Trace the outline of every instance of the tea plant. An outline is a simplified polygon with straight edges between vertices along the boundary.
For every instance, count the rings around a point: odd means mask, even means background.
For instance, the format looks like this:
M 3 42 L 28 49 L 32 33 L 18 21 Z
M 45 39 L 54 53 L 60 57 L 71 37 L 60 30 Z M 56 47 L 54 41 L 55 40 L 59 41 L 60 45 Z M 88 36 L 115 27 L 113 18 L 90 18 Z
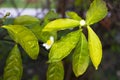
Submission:
M 38 42 L 40 41 L 44 42 L 42 46 L 46 48 L 49 52 L 48 56 L 49 60 L 48 60 L 47 64 L 49 64 L 47 74 L 47 80 L 63 80 L 64 78 L 64 69 L 63 65 L 62 60 L 66 57 L 73 51 L 72 58 L 72 68 L 75 75 L 77 77 L 81 75 L 85 72 L 89 65 L 90 60 L 91 60 L 96 70 L 97 70 L 101 61 L 102 57 L 102 46 L 100 41 L 98 37 L 95 32 L 94 32 L 90 26 L 98 22 L 104 18 L 107 14 L 107 8 L 105 2 L 101 0 L 94 0 L 91 4 L 86 14 L 86 18 L 85 20 L 80 17 L 77 13 L 73 12 L 66 12 L 67 17 L 69 18 L 60 18 L 57 14 L 52 11 L 49 12 L 44 18 L 43 22 L 40 20 L 34 17 L 26 15 L 15 18 L 14 23 L 15 24 L 3 25 L 0 27 L 3 28 L 7 30 L 9 34 L 9 35 L 14 42 L 14 46 L 9 55 L 6 61 L 6 65 L 4 69 L 4 75 L 3 80 L 21 80 L 22 75 L 23 71 L 21 55 L 18 45 L 18 44 L 21 46 L 31 59 L 36 60 L 40 51 L 40 47 Z M 57 39 L 57 31 L 68 29 L 72 29 L 70 28 L 77 28 L 66 35 L 63 36 L 59 39 Z M 88 39 L 87 41 L 86 37 L 83 32 L 83 28 L 86 28 L 88 32 Z M 49 21 L 52 20 L 54 21 Z

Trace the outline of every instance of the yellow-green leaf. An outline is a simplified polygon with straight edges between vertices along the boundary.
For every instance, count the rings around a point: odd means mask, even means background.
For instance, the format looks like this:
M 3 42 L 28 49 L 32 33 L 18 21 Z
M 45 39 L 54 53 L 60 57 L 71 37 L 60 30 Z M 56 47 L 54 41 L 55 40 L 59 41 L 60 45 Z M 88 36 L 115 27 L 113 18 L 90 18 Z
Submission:
M 5 68 L 4 69 L 4 74 L 3 78 L 5 78 L 2 80 L 21 80 L 23 69 L 22 65 L 22 61 L 19 49 L 18 48 L 16 44 L 13 49 L 11 51 L 7 59 Z
M 90 55 L 92 62 L 95 68 L 98 69 L 98 67 L 101 61 L 102 57 L 102 47 L 100 39 L 98 37 L 94 31 L 88 26 L 87 25 L 88 33 L 88 43 Z
M 35 35 L 38 39 L 39 40 L 43 41 L 41 42 L 45 42 L 51 37 L 49 36 L 53 36 L 56 41 L 57 37 L 57 32 L 55 31 L 50 32 L 46 31 L 42 31 L 43 27 L 38 25 L 34 26 L 30 28 L 29 28 Z
M 14 20 L 14 24 L 19 25 L 23 25 L 31 30 L 35 35 L 38 39 L 39 40 L 44 41 L 42 42 L 46 42 L 50 37 L 51 36 L 53 36 L 56 40 L 57 36 L 57 33 L 52 31 L 53 32 L 49 32 L 45 31 L 45 32 L 42 31 L 43 27 L 41 26 L 40 25 L 39 20 L 36 18 L 31 16 L 25 15 L 24 16 L 20 16 L 18 17 Z
M 66 14 L 69 18 L 80 21 L 81 20 L 83 19 L 76 13 L 72 11 L 68 12 L 66 12 Z
M 99 21 L 104 18 L 107 14 L 107 8 L 105 2 L 102 0 L 94 0 L 91 4 L 89 10 L 87 11 L 86 18 L 87 25 L 90 25 L 95 23 Z
M 43 29 L 43 31 L 55 31 L 67 29 L 79 26 L 79 21 L 71 19 L 66 19 L 68 18 L 64 19 L 57 19 L 48 23 Z
M 48 68 L 47 75 L 47 80 L 63 80 L 64 78 L 64 70 L 62 62 L 60 61 L 61 62 L 50 63 Z
M 76 77 L 77 77 L 83 74 L 86 70 L 89 64 L 89 54 L 88 47 L 88 43 L 83 33 L 81 31 L 81 35 L 78 43 L 75 49 L 72 59 L 73 72 L 75 73 Z
M 7 29 L 9 33 L 15 41 L 21 45 L 22 47 L 32 59 L 37 59 L 39 52 L 39 46 L 38 41 L 36 37 L 32 32 L 32 31 L 23 26 L 19 25 L 6 25 L 8 26 L 3 26 L 3 28 Z
M 78 30 L 73 32 L 72 32 L 63 37 L 58 41 L 55 42 L 51 48 L 49 55 L 49 62 L 55 62 L 60 61 L 64 58 L 69 55 L 73 48 L 75 48 L 76 45 L 79 39 L 80 35 L 80 31 Z

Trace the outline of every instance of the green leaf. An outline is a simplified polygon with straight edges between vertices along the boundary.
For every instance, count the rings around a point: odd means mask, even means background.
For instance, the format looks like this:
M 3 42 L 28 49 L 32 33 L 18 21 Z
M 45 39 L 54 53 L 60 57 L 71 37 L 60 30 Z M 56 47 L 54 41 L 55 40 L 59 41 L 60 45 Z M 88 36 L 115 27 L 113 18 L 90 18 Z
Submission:
M 35 35 L 38 39 L 39 40 L 44 41 L 42 42 L 46 42 L 50 37 L 51 36 L 53 36 L 56 41 L 57 37 L 57 32 L 55 31 L 50 32 L 46 31 L 42 31 L 43 27 L 38 25 L 35 26 L 30 28 L 29 28 Z
M 35 35 L 38 39 L 39 40 L 44 41 L 42 42 L 46 42 L 50 37 L 51 36 L 53 36 L 55 39 L 56 41 L 57 37 L 57 32 L 55 31 L 50 32 L 46 31 L 42 31 L 43 27 L 38 25 L 32 27 L 30 28 L 29 26 L 29 28 Z
M 86 19 L 87 25 L 90 25 L 95 23 L 103 19 L 107 14 L 107 8 L 105 2 L 102 0 L 94 0 L 93 3 L 92 2 L 88 11 L 87 10 Z
M 45 15 L 44 19 L 47 20 L 51 20 L 55 19 L 60 18 L 59 15 L 52 10 L 50 11 Z
M 68 55 L 69 55 L 72 50 L 76 45 L 79 39 L 80 35 L 80 31 L 78 30 L 79 31 L 75 31 L 70 33 L 63 37 L 58 41 L 54 43 L 50 51 L 49 56 L 49 62 L 55 62 L 60 61 Z
M 21 25 L 23 25 L 31 30 L 35 35 L 38 39 L 39 40 L 44 41 L 42 42 L 46 42 L 50 37 L 50 36 L 54 36 L 55 40 L 57 39 L 57 33 L 55 32 L 42 32 L 43 26 L 40 26 L 40 20 L 35 17 L 27 15 L 22 15 L 24 16 L 20 16 L 16 18 L 15 17 L 14 24 Z M 54 15 L 54 18 L 56 16 L 57 18 L 57 14 L 55 15 L 56 14 L 52 11 L 48 12 L 48 13 L 45 17 L 45 19 L 54 19 L 49 15 Z
M 46 25 L 43 29 L 43 31 L 55 31 L 62 30 L 75 27 L 79 26 L 79 21 L 71 19 L 66 19 L 68 18 L 64 19 L 57 19 L 53 21 L 52 21 Z
M 4 78 L 3 76 L 4 80 L 21 80 L 22 74 L 23 72 L 22 61 L 19 49 L 18 48 L 16 44 L 13 49 L 11 51 L 7 59 L 5 68 L 4 69 Z
M 68 12 L 66 12 L 66 14 L 69 18 L 80 21 L 81 20 L 83 19 L 76 13 L 72 11 Z
M 3 28 L 7 29 L 10 35 L 11 36 L 12 36 L 14 40 L 22 46 L 22 47 L 32 59 L 37 59 L 37 57 L 39 53 L 39 46 L 38 41 L 36 37 L 32 32 L 33 31 L 31 31 L 25 27 L 20 25 L 6 25 L 8 26 L 3 26 Z
M 97 70 L 102 58 L 102 47 L 101 42 L 95 32 L 88 26 L 87 28 L 88 30 L 88 43 L 90 55 L 91 59 L 93 64 L 96 69 Z
M 62 62 L 60 61 L 61 62 L 50 63 L 48 68 L 47 75 L 47 80 L 63 80 L 64 78 L 64 70 Z
M 89 64 L 89 57 L 88 44 L 86 39 L 83 33 L 81 31 L 81 35 L 78 43 L 76 47 L 74 52 L 72 61 L 73 71 L 75 73 L 76 77 L 77 77 L 83 74 L 86 70 Z
M 34 26 L 36 24 L 40 24 L 39 18 L 38 20 L 36 17 L 35 17 L 27 15 L 24 15 L 20 16 L 16 18 L 15 17 L 14 24 L 19 25 L 30 26 Z

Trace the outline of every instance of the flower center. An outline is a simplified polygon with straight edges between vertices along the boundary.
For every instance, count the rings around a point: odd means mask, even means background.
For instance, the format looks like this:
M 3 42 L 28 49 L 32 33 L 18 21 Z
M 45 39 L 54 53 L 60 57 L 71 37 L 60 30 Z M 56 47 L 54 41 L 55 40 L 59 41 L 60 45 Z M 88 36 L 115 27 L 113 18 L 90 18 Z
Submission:
M 52 43 L 51 39 L 50 41 L 49 39 L 46 43 L 47 45 L 51 45 Z
M 81 26 L 84 26 L 86 24 L 85 20 L 81 20 L 80 23 Z

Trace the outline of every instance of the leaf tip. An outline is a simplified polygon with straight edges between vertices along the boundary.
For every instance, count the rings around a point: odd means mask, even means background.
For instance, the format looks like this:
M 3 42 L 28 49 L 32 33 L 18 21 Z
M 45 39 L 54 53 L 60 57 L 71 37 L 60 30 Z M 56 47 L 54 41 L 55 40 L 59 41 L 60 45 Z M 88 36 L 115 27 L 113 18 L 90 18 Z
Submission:
M 5 28 L 7 27 L 4 25 L 0 27 Z
M 96 65 L 95 70 L 98 70 L 98 66 L 97 67 Z
M 39 57 L 35 56 L 30 56 L 30 58 L 33 60 L 35 60 Z
M 74 73 L 77 78 L 85 73 L 83 72 L 78 71 L 80 72 L 76 73 L 74 71 Z
M 80 76 L 77 74 L 74 75 L 78 78 Z
M 31 57 L 32 60 L 36 60 L 38 58 L 33 58 Z

